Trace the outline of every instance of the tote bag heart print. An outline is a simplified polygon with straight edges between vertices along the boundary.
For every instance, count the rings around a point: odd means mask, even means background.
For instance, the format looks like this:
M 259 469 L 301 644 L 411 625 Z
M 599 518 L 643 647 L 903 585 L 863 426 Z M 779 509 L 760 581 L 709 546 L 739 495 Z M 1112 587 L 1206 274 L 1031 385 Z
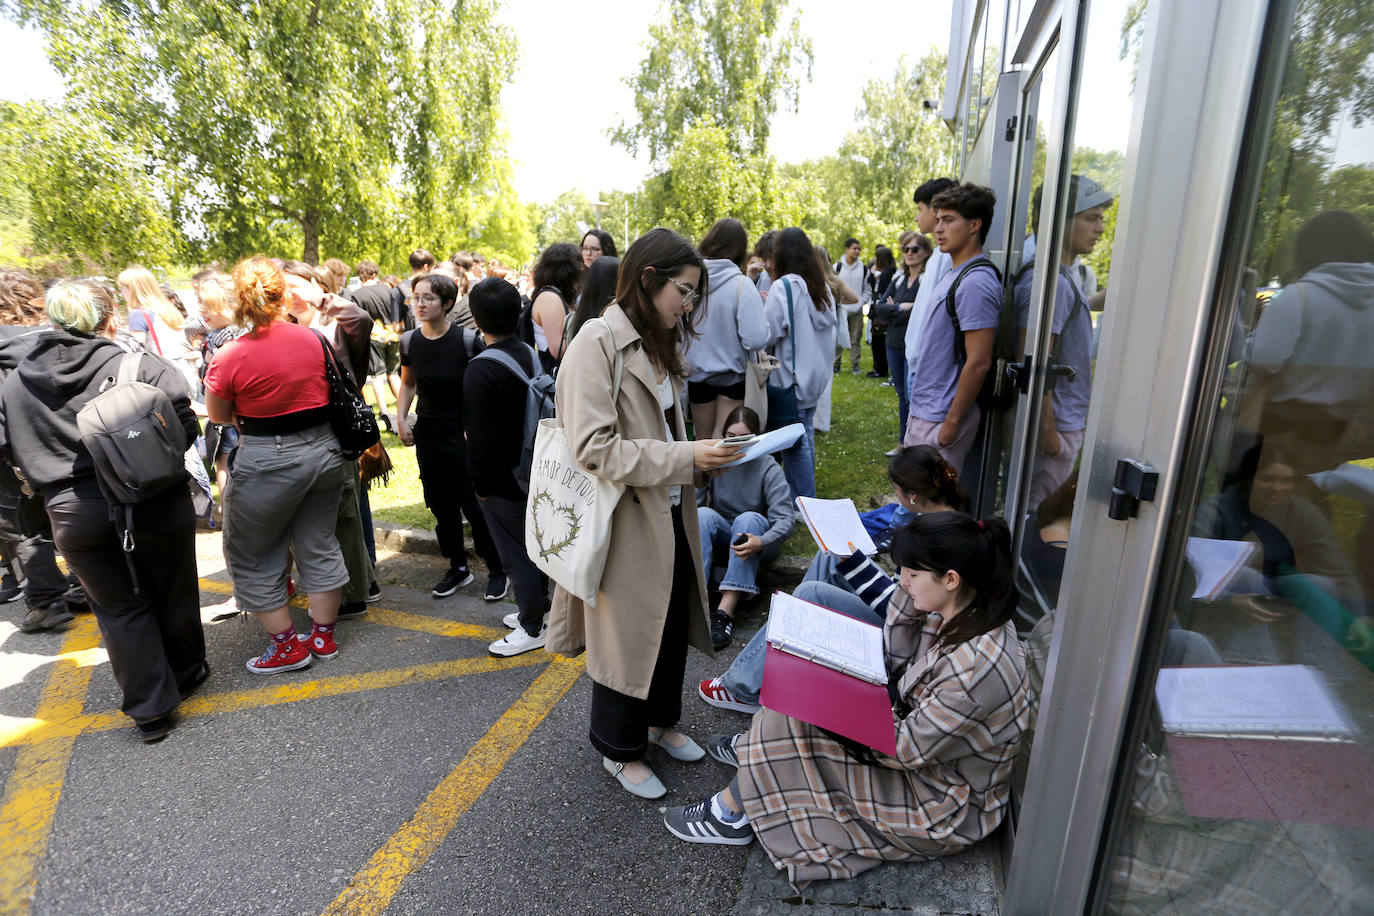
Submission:
M 626 486 L 597 477 L 577 465 L 561 422 L 557 417 L 540 421 L 535 440 L 525 519 L 525 543 L 531 562 L 572 595 L 594 607 L 609 548 L 612 516 Z M 623 354 L 616 348 L 612 371 L 612 403 L 618 398 L 623 370 Z

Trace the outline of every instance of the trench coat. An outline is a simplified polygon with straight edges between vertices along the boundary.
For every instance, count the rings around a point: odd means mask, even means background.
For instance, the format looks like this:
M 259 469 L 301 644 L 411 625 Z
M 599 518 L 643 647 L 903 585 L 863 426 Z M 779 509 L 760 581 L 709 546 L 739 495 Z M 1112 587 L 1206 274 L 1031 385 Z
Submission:
M 627 485 L 613 516 L 607 561 L 594 608 L 559 587 L 554 590 L 546 648 L 568 656 L 586 648 L 588 673 L 595 682 L 632 697 L 647 698 L 667 618 L 674 569 L 675 536 L 670 503 L 671 485 L 682 485 L 681 517 L 694 565 L 694 589 L 689 594 L 689 643 L 713 656 L 693 481 L 693 446 L 686 436 L 680 393 L 675 396 L 673 441 L 668 441 L 664 412 L 659 405 L 657 377 L 637 332 L 621 308 L 613 303 L 603 314 L 604 321 L 585 324 L 562 357 L 556 392 L 556 411 L 577 464 L 587 473 Z M 612 403 L 612 374 L 615 349 L 625 354 L 619 397 Z

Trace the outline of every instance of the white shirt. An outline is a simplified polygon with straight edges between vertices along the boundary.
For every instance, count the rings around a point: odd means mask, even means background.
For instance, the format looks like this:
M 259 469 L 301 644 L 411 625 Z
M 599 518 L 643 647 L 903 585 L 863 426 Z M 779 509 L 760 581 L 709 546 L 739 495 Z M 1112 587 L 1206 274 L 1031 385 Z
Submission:
M 930 296 L 940 280 L 951 268 L 952 259 L 949 254 L 937 250 L 927 261 L 912 308 L 905 339 L 908 378 L 915 372 L 921 337 L 933 308 Z

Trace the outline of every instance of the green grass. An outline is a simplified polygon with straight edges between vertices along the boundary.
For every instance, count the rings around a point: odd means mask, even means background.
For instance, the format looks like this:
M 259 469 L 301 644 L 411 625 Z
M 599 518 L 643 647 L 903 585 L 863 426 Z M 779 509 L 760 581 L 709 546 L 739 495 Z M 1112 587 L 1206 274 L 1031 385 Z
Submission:
M 886 501 L 892 490 L 886 475 L 886 451 L 897 443 L 897 398 L 894 390 L 863 374 L 854 377 L 847 368 L 834 378 L 830 432 L 817 434 L 817 493 L 824 498 L 852 497 L 861 512 Z M 432 530 L 435 520 L 425 507 L 413 448 L 403 447 L 397 437 L 384 432 L 382 437 L 395 468 L 386 487 L 375 481 L 369 495 L 375 521 Z M 816 549 L 804 525 L 799 525 L 783 549 L 789 555 L 810 556 Z M 869 350 L 865 346 L 861 373 L 872 368 Z

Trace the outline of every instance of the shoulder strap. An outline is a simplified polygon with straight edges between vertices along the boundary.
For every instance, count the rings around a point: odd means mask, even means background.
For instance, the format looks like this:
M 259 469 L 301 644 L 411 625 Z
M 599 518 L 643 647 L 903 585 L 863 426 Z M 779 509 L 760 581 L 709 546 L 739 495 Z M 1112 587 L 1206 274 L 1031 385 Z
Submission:
M 961 366 L 966 362 L 967 358 L 962 329 L 957 315 L 956 292 L 964 277 L 977 267 L 984 266 L 993 271 L 1000 279 L 1000 272 L 992 261 L 982 254 L 971 260 L 961 268 L 948 290 L 945 303 L 947 313 L 953 326 L 956 363 Z
M 121 358 L 116 380 L 116 384 L 124 384 L 137 381 L 137 374 L 143 353 L 139 351 L 132 351 L 124 354 Z
M 468 361 L 472 360 L 478 355 L 476 350 L 477 336 L 477 332 L 467 328 L 460 328 L 464 343 L 464 348 Z
M 1071 276 L 1065 276 L 1062 271 L 1059 281 L 1069 283 L 1074 302 L 1058 335 L 1051 353 L 1050 361 L 1052 366 L 1059 366 L 1061 362 L 1065 336 L 1070 326 L 1079 313 L 1086 307 L 1086 303 L 1077 284 Z M 1057 376 L 1051 376 L 1048 382 L 1050 388 L 1054 387 Z
M 789 337 L 791 337 L 791 373 L 794 386 L 796 382 L 796 342 L 795 337 L 796 329 L 795 324 L 793 295 L 790 283 L 788 283 L 785 276 L 782 280 L 788 303 L 789 327 Z
M 152 341 L 155 349 L 161 354 L 162 349 L 158 340 L 155 328 L 155 314 L 151 309 L 143 308 L 139 310 L 144 314 L 147 327 L 148 334 Z
M 399 346 L 400 352 L 402 356 L 408 359 L 409 357 L 410 341 L 412 336 L 416 331 L 412 329 L 403 332 L 400 337 Z
M 527 385 L 532 382 L 532 378 L 513 356 L 507 352 L 493 347 L 486 349 L 475 355 L 472 359 L 488 359 L 497 362 L 505 367 Z

